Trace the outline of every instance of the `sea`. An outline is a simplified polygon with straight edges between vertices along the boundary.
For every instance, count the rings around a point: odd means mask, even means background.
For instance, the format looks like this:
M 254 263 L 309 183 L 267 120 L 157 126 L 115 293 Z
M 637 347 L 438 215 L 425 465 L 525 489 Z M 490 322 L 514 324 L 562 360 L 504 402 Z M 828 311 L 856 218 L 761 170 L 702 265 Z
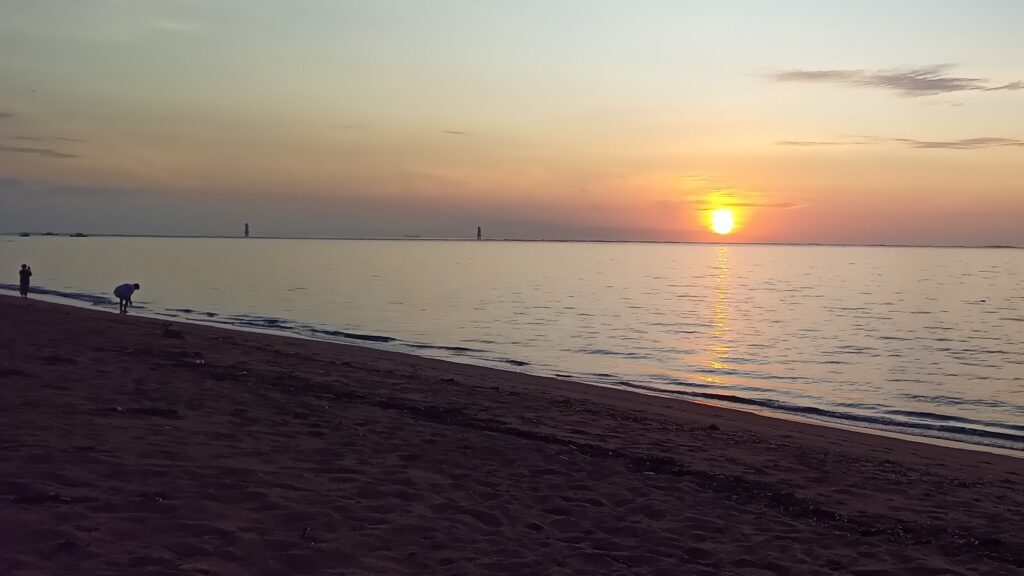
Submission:
M 33 296 L 117 312 L 111 290 L 123 282 L 141 283 L 133 313 L 355 344 L 707 403 L 788 418 L 955 443 L 959 446 L 1024 454 L 1024 249 L 435 240 L 333 240 L 230 238 L 69 237 L 0 237 L 0 289 L 15 292 L 20 263 L 33 267 Z

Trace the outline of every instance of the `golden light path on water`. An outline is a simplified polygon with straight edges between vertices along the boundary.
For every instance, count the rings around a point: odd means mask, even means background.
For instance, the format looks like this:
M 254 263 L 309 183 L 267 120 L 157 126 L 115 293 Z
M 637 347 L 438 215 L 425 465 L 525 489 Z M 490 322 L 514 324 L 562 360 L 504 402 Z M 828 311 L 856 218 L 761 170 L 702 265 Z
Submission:
M 707 367 L 717 371 L 730 368 L 727 362 L 731 352 L 730 339 L 731 330 L 729 312 L 729 284 L 728 247 L 720 246 L 716 255 L 713 300 L 711 301 L 710 318 L 712 326 L 711 337 L 708 346 L 709 357 L 706 363 Z M 710 384 L 722 384 L 725 382 L 718 376 L 698 375 L 697 378 Z

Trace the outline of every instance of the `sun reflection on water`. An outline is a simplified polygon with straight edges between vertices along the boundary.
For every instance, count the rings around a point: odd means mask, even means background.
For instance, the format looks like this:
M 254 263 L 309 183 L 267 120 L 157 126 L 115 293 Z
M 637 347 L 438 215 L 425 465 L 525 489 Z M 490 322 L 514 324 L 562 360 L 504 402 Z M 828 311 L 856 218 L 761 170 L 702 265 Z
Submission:
M 715 370 L 730 370 L 728 362 L 731 351 L 731 330 L 729 291 L 729 274 L 728 247 L 722 246 L 718 248 L 714 268 L 714 282 L 710 310 L 711 338 L 707 347 L 709 357 L 705 363 L 708 368 Z M 702 375 L 697 377 L 703 381 L 715 384 L 725 384 L 724 380 L 717 376 Z

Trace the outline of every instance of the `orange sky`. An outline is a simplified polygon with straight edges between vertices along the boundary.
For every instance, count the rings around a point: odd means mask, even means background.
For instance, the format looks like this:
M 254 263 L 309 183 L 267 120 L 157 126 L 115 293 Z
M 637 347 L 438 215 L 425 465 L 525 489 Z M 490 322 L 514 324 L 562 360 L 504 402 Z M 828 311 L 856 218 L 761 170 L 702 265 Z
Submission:
M 1024 44 L 1016 24 L 1024 20 L 1024 4 L 1009 0 L 941 7 L 924 0 L 852 3 L 845 8 L 808 1 L 715 3 L 568 1 L 545 3 L 450 1 L 440 3 L 311 1 L 298 10 L 287 2 L 12 1 L 0 9 L 0 231 L 43 230 L 126 233 L 235 234 L 244 220 L 264 234 L 303 236 L 470 236 L 480 224 L 494 237 L 718 241 L 706 226 L 709 206 L 733 206 L 738 224 L 728 241 L 1024 245 L 1024 65 Z

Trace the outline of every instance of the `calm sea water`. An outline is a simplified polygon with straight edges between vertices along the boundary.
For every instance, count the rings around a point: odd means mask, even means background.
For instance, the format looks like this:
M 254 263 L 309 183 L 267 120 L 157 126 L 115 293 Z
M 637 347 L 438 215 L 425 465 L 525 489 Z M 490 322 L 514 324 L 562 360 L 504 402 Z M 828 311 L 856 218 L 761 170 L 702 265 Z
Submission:
M 1024 451 L 1024 250 L 443 241 L 379 241 L 41 237 L 0 239 L 0 267 L 8 290 L 14 288 L 20 263 L 32 264 L 34 285 L 54 294 L 116 311 L 110 293 L 116 283 L 141 282 L 137 312 L 292 333 L 639 390 L 784 415 Z

